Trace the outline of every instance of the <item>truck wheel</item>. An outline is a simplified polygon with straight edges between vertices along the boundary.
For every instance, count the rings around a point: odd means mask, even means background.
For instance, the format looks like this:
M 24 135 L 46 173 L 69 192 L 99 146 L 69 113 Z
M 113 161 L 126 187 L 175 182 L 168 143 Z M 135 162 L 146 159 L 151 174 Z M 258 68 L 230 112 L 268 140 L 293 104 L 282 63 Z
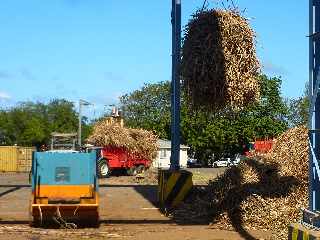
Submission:
M 139 165 L 137 168 L 137 174 L 141 174 L 141 173 L 145 172 L 146 169 L 144 165 Z
M 107 161 L 106 159 L 100 159 L 98 162 L 98 176 L 101 178 L 105 178 L 109 177 L 111 172 Z
M 131 176 L 134 176 L 138 174 L 137 167 L 135 166 L 130 167 L 132 168 L 127 169 L 127 174 Z

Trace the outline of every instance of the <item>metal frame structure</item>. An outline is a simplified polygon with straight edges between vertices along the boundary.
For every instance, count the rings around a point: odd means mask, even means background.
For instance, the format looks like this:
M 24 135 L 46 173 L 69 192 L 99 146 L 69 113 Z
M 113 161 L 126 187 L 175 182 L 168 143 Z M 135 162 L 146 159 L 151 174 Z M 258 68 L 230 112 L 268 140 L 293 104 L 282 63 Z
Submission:
M 64 149 L 75 150 L 76 148 L 76 143 L 77 133 L 60 133 L 54 132 L 52 133 L 51 134 L 51 148 L 49 149 L 54 150 Z
M 181 0 L 172 0 L 172 11 L 171 15 L 172 29 L 172 70 L 171 93 L 171 149 L 170 170 L 175 171 L 179 170 L 180 166 L 180 80 L 181 46 Z
M 320 151 L 320 99 L 319 95 L 320 79 L 320 7 L 320 0 L 309 0 L 309 98 L 310 102 L 309 119 L 309 141 L 310 145 L 309 162 L 309 205 L 308 209 L 303 209 L 303 216 L 302 223 L 309 225 L 313 227 L 320 228 L 320 171 L 319 167 Z

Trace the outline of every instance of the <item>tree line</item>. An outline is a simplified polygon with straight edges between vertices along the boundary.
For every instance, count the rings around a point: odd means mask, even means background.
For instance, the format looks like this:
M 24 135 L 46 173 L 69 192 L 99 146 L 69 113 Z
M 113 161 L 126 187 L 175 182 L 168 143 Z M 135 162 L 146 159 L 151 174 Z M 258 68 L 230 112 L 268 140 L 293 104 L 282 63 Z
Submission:
M 181 104 L 181 141 L 191 147 L 197 158 L 205 162 L 214 154 L 218 156 L 227 152 L 232 153 L 241 152 L 245 146 L 249 143 L 257 139 L 275 138 L 289 128 L 301 124 L 306 124 L 308 120 L 308 103 L 307 90 L 302 97 L 295 99 L 284 99 L 281 95 L 281 88 L 282 80 L 278 77 L 274 77 L 270 78 L 265 75 L 260 75 L 259 79 L 261 87 L 261 97 L 260 101 L 252 104 L 240 110 L 236 111 L 227 108 L 214 112 L 208 112 L 200 110 L 190 110 L 187 103 L 187 99 L 182 93 Z M 158 134 L 160 138 L 170 139 L 170 82 L 162 82 L 153 84 L 146 84 L 140 89 L 124 95 L 120 99 L 121 105 L 125 114 L 126 124 L 130 127 L 135 127 L 142 128 L 154 131 Z
M 33 102 L 24 102 L 20 103 L 8 110 L 0 110 L 0 145 L 9 145 L 34 146 L 38 147 L 44 144 L 50 144 L 51 134 L 53 132 L 68 133 L 77 132 L 78 128 L 78 114 L 73 103 L 64 99 L 53 99 L 49 103 Z M 84 140 L 87 137 L 90 131 L 91 127 L 86 118 L 83 116 L 82 123 L 82 136 Z
M 222 154 L 226 152 L 235 153 L 243 150 L 243 146 L 257 139 L 274 138 L 289 128 L 301 124 L 306 124 L 308 120 L 308 108 L 309 104 L 307 89 L 302 97 L 295 99 L 284 99 L 281 95 L 281 78 L 275 77 L 270 78 L 262 74 L 259 78 L 261 89 L 261 100 L 238 111 L 233 111 L 227 108 L 216 112 L 196 111 L 189 109 L 186 96 L 182 94 L 181 101 L 181 142 L 191 147 L 197 158 L 206 162 L 214 154 Z M 23 102 L 7 110 L 0 110 L 0 145 L 40 146 L 44 144 L 50 144 L 51 132 L 69 133 L 78 131 L 78 113 L 73 102 L 63 99 L 54 99 L 48 103 L 34 102 Z M 141 88 L 120 97 L 120 105 L 124 113 L 126 127 L 141 128 L 154 131 L 161 138 L 170 140 L 170 124 L 171 120 L 170 113 L 170 81 L 165 81 L 160 83 L 146 84 Z M 82 122 L 82 137 L 84 141 L 89 134 L 95 121 L 89 122 L 87 118 L 83 117 Z

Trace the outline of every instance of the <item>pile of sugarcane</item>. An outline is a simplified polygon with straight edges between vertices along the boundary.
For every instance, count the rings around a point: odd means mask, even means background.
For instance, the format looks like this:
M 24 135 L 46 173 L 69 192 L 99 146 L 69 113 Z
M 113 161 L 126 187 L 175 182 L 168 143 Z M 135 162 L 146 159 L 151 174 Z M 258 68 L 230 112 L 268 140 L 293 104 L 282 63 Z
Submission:
M 289 130 L 283 134 L 278 138 L 271 151 L 265 158 L 243 160 L 237 167 L 233 167 L 227 170 L 224 174 L 215 180 L 210 182 L 206 188 L 196 189 L 194 194 L 182 204 L 179 208 L 175 209 L 172 216 L 178 221 L 201 222 L 214 223 L 217 228 L 235 230 L 249 234 L 250 230 L 266 230 L 274 233 L 275 239 L 287 239 L 287 230 L 290 223 L 298 222 L 301 218 L 301 208 L 307 207 L 308 195 L 308 131 L 306 127 L 300 126 Z
M 290 129 L 279 137 L 277 139 L 270 152 L 267 156 L 267 160 L 271 161 L 275 161 L 281 164 L 282 172 L 285 177 L 289 175 L 294 176 L 302 182 L 307 184 L 308 178 L 308 156 L 309 152 L 308 137 L 308 129 L 304 126 L 301 126 Z
M 190 106 L 194 108 L 202 108 L 208 110 L 213 110 L 228 106 L 237 109 L 241 108 L 259 99 L 260 91 L 258 76 L 260 65 L 256 55 L 255 40 L 255 34 L 247 20 L 236 11 L 220 10 L 202 10 L 195 13 L 187 25 L 185 31 L 182 54 L 182 64 L 181 69 L 184 88 L 189 99 Z
M 97 146 L 110 146 L 123 148 L 127 150 L 133 154 L 137 154 L 142 157 L 152 160 L 156 157 L 158 146 L 157 142 L 158 138 L 153 132 L 141 129 L 135 129 L 127 128 L 123 127 L 116 123 L 111 123 L 107 120 L 103 120 L 96 123 L 92 133 L 87 140 L 88 142 Z

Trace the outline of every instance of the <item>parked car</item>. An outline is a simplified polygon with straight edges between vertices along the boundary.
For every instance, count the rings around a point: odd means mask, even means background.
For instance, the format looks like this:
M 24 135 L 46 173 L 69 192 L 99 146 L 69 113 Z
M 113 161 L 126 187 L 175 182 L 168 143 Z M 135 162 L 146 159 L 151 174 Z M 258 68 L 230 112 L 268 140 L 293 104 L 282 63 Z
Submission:
M 232 165 L 235 166 L 239 164 L 241 160 L 241 155 L 240 154 L 236 154 L 232 160 L 231 158 Z
M 198 168 L 202 167 L 202 165 L 197 159 L 193 158 L 188 158 L 187 163 L 187 167 L 190 168 Z
M 213 167 L 217 168 L 220 167 L 228 167 L 232 165 L 232 163 L 231 158 L 223 158 L 219 159 L 220 160 L 214 162 L 213 165 Z
M 239 154 L 237 154 L 233 156 L 227 155 L 224 156 L 217 161 L 216 160 L 213 164 L 213 167 L 217 168 L 218 167 L 226 167 L 235 166 L 239 164 L 241 160 L 241 155 Z

